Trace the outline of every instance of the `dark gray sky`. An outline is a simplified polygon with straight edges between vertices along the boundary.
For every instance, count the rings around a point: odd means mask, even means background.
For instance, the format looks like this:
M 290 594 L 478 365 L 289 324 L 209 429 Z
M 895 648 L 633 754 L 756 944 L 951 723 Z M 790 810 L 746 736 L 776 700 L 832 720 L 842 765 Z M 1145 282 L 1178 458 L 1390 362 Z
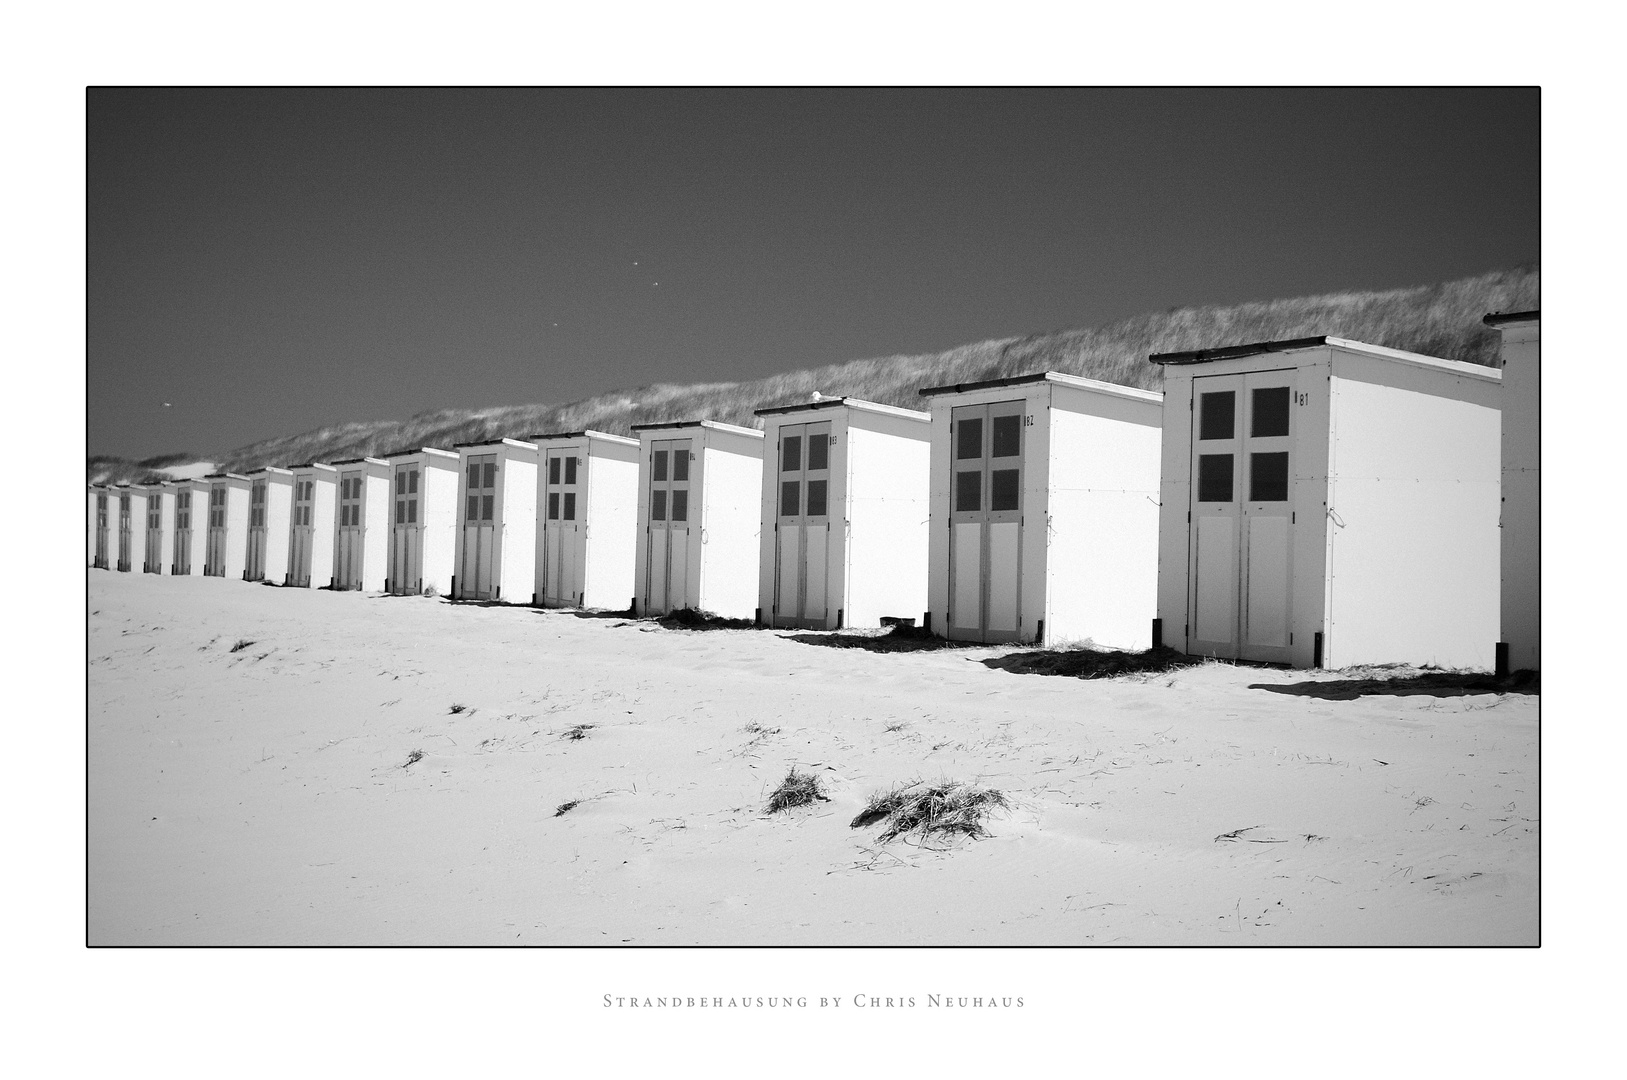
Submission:
M 88 451 L 134 457 L 187 450 L 210 456 L 254 440 L 346 420 L 402 417 L 434 408 L 564 401 L 653 382 L 734 380 L 854 358 L 933 350 L 992 337 L 1093 324 L 1153 309 L 1430 282 L 1539 260 L 1539 96 L 1537 90 L 144 90 L 88 91 Z

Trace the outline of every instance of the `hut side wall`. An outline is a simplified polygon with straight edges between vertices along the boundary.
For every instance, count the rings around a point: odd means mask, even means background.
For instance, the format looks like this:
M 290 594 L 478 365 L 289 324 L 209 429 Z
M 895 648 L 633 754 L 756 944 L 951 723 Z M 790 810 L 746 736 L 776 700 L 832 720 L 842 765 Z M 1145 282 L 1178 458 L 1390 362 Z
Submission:
M 265 557 L 264 580 L 280 583 L 286 580 L 289 569 L 290 541 L 291 537 L 293 481 L 292 476 L 272 475 L 266 477 L 265 532 Z
M 638 525 L 639 447 L 590 439 L 587 454 L 587 518 L 582 607 L 622 609 L 635 594 L 635 565 Z
M 393 506 L 391 471 L 388 467 L 368 464 L 363 482 L 363 567 L 361 588 L 365 590 L 387 591 L 391 515 Z
M 764 464 L 762 439 L 703 428 L 697 459 L 702 509 L 700 543 L 692 543 L 692 565 L 698 570 L 697 607 L 730 618 L 753 618 L 757 600 L 761 502 Z
M 841 597 L 847 627 L 876 627 L 883 616 L 921 620 L 929 605 L 927 588 L 930 509 L 931 427 L 916 420 L 850 410 L 842 444 L 835 448 L 846 456 L 841 480 L 845 486 L 847 523 L 844 565 L 837 568 L 846 587 Z
M 1538 323 L 1503 327 L 1502 491 L 1501 542 L 1500 640 L 1508 644 L 1508 663 L 1510 670 L 1541 669 L 1540 586 L 1540 414 L 1540 344 Z
M 331 587 L 334 579 L 334 554 L 336 539 L 337 478 L 335 473 L 324 470 L 308 475 L 313 485 L 312 500 L 312 529 L 310 583 L 312 588 Z
M 537 516 L 537 452 L 508 447 L 501 456 L 499 470 L 500 483 L 496 510 L 502 525 L 497 531 L 494 561 L 494 584 L 500 581 L 499 599 L 512 603 L 526 603 L 534 590 Z
M 426 591 L 432 588 L 441 596 L 450 596 L 451 582 L 455 569 L 460 468 L 456 458 L 449 461 L 425 455 L 420 459 L 422 467 L 420 478 L 421 490 L 420 519 L 423 525 L 421 536 L 421 562 L 422 586 Z
M 246 570 L 250 497 L 249 485 L 244 481 L 234 481 L 226 484 L 225 520 L 226 524 L 223 572 L 224 578 L 241 581 Z

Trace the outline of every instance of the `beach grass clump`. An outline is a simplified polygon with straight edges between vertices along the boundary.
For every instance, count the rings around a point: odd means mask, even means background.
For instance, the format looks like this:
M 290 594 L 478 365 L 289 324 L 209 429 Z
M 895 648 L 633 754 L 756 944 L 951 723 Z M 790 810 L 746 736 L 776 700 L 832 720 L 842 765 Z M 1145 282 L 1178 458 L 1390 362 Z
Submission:
M 459 714 L 467 710 L 467 705 L 455 703 L 449 707 L 449 714 L 454 715 Z
M 406 761 L 401 767 L 404 769 L 409 767 L 418 761 L 422 759 L 424 755 L 421 749 L 415 749 L 409 753 Z
M 239 639 L 230 649 L 230 653 L 235 653 L 252 646 L 255 642 L 249 639 Z
M 581 800 L 577 799 L 573 799 L 562 803 L 557 806 L 554 815 L 556 817 L 561 816 L 580 805 Z
M 817 775 L 801 772 L 794 765 L 769 799 L 765 809 L 770 814 L 820 801 L 829 801 L 822 788 L 821 780 Z
M 586 732 L 597 725 L 591 724 L 577 724 L 563 733 L 562 738 L 571 741 L 582 741 L 586 736 Z
M 918 781 L 874 794 L 849 825 L 854 829 L 882 822 L 885 826 L 879 838 L 884 842 L 912 834 L 923 840 L 952 839 L 962 836 L 981 838 L 989 835 L 983 823 L 991 812 L 1010 808 L 1010 802 L 1002 792 L 956 781 L 944 781 L 930 786 Z

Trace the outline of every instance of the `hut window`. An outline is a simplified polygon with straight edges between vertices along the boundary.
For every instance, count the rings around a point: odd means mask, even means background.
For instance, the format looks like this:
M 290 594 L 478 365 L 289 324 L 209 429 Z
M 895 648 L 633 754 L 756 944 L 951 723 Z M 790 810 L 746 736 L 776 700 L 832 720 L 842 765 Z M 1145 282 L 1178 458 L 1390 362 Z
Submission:
M 1232 494 L 1233 454 L 1207 454 L 1199 457 L 1198 502 L 1232 502 Z
M 396 493 L 399 495 L 405 494 L 406 472 L 397 472 L 396 477 Z
M 1285 436 L 1289 434 L 1289 415 L 1290 391 L 1287 386 L 1279 387 L 1255 388 L 1252 392 L 1252 418 L 1250 428 L 1250 437 L 1264 437 Z
M 559 494 L 555 492 L 548 495 L 547 508 L 547 519 L 556 521 L 559 517 Z M 553 459 L 557 462 L 558 459 Z
M 673 481 L 687 481 L 689 477 L 689 465 L 690 455 L 687 450 L 675 450 L 673 464 Z
M 1019 470 L 991 470 L 990 480 L 991 511 L 1006 511 L 1019 509 Z M 1005 417 L 998 417 L 994 420 L 996 437 L 998 440 L 999 422 Z
M 1288 497 L 1288 452 L 1274 452 L 1270 453 L 1250 453 L 1250 502 L 1275 502 L 1286 501 Z
M 482 495 L 481 518 L 482 521 L 490 521 L 494 520 L 494 496 L 490 494 Z
M 684 489 L 672 491 L 672 521 L 687 521 L 687 501 L 688 491 Z
M 479 496 L 475 495 L 468 495 L 466 503 L 466 520 L 473 521 L 479 521 Z
M 577 481 L 577 458 L 574 456 L 564 458 L 565 466 L 564 483 L 569 484 L 575 484 Z
M 823 516 L 827 514 L 827 480 L 809 480 L 808 485 L 808 501 L 807 512 L 808 516 Z M 811 444 L 810 445 L 810 460 L 812 459 Z
M 478 463 L 471 463 L 468 467 L 468 474 L 467 483 L 470 488 L 476 488 L 480 487 L 480 467 Z
M 797 516 L 800 510 L 800 481 L 782 481 L 782 487 L 780 512 L 781 516 Z
M 560 465 L 561 459 L 557 457 L 550 457 L 548 464 L 548 483 L 552 484 L 556 484 L 560 483 L 561 475 Z
M 1214 440 L 1229 439 L 1234 436 L 1235 422 L 1235 391 L 1226 391 L 1201 394 L 1199 440 Z
M 408 473 L 408 494 L 416 494 L 418 490 L 418 482 L 419 476 L 418 471 L 415 469 Z
M 417 503 L 415 500 L 407 502 L 407 522 L 414 525 L 417 521 Z
M 655 521 L 666 521 L 666 514 L 667 492 L 663 490 L 652 491 L 651 518 Z
M 796 472 L 801 470 L 801 436 L 788 436 L 783 441 L 782 464 L 782 471 L 789 472 Z
M 816 433 L 809 436 L 808 453 L 808 470 L 824 470 L 829 468 L 829 436 L 822 433 Z
M 981 472 L 970 471 L 957 473 L 956 494 L 956 512 L 981 511 Z M 964 431 L 967 422 L 963 422 L 962 429 Z M 982 422 L 977 421 L 980 428 Z
M 1020 454 L 1021 431 L 1022 416 L 1018 415 L 993 416 L 991 423 L 992 431 L 992 457 L 1012 457 Z M 991 492 L 996 503 L 991 509 L 1003 509 L 998 504 L 998 480 Z
M 668 453 L 665 449 L 652 452 L 652 476 L 655 481 L 667 481 L 667 465 Z
M 405 524 L 405 515 L 406 503 L 403 501 L 397 501 L 395 509 L 395 524 Z
M 494 487 L 497 467 L 494 462 L 486 462 L 483 467 L 483 487 L 488 488 Z
M 962 460 L 982 458 L 982 418 L 969 418 L 961 420 L 957 430 L 957 447 L 956 458 Z M 959 509 L 968 509 L 964 506 Z
M 575 493 L 567 492 L 564 496 L 564 502 L 563 519 L 569 521 L 575 521 L 575 504 L 576 498 Z M 679 499 L 674 499 L 674 506 L 675 512 L 678 508 Z

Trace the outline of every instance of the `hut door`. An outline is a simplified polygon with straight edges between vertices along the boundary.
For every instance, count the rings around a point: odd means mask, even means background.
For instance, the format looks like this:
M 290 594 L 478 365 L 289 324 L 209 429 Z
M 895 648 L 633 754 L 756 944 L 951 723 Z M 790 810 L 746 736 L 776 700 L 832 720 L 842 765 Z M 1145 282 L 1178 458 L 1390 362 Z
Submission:
M 298 480 L 295 485 L 295 493 L 292 516 L 290 562 L 287 584 L 296 587 L 309 587 L 311 583 L 312 555 L 314 528 L 312 520 L 314 495 L 314 480 Z
M 498 467 L 496 454 L 472 455 L 467 460 L 465 483 L 464 528 L 463 557 L 459 572 L 459 598 L 474 599 L 493 599 L 492 566 L 494 554 L 495 500 Z
M 1189 649 L 1200 654 L 1273 662 L 1290 660 L 1292 434 L 1295 394 L 1294 371 L 1288 370 L 1194 379 L 1191 552 Z
M 646 582 L 645 614 L 659 614 L 694 606 L 689 594 L 690 528 L 690 472 L 692 439 L 652 441 L 650 508 L 648 555 Z
M 335 573 L 337 588 L 343 590 L 358 590 L 362 588 L 363 531 L 361 522 L 363 471 L 341 473 Z
M 416 464 L 398 466 L 395 474 L 389 591 L 397 595 L 416 595 L 422 591 L 422 531 L 419 514 L 421 467 Z
M 162 493 L 154 492 L 148 499 L 146 515 L 146 537 L 144 561 L 144 572 L 162 574 Z
M 130 496 L 122 493 L 119 497 L 119 529 L 117 569 L 122 572 L 130 571 L 131 547 Z
M 1021 633 L 1022 457 L 1024 402 L 1018 401 L 953 408 L 951 420 L 952 472 L 949 560 L 950 587 L 947 636 L 954 639 L 992 642 L 1017 641 Z
M 192 490 L 178 490 L 176 494 L 175 508 L 174 575 L 191 575 L 192 535 L 191 512 Z
M 829 485 L 830 423 L 781 426 L 779 441 L 779 506 L 776 525 L 776 548 L 774 625 L 826 627 L 828 615 Z
M 579 512 L 579 458 L 574 450 L 549 452 L 547 460 L 544 541 L 545 576 L 543 600 L 545 604 L 570 605 L 579 603 L 581 598 L 579 554 L 581 550 Z
M 226 539 L 226 487 L 222 485 L 212 485 L 209 490 L 209 511 L 205 576 L 224 576 Z
M 109 524 L 108 496 L 104 493 L 98 493 L 96 497 L 96 549 L 95 566 L 104 569 L 108 568 Z
M 247 557 L 244 580 L 261 581 L 265 575 L 267 482 L 263 480 L 255 480 L 251 486 L 251 494 Z

